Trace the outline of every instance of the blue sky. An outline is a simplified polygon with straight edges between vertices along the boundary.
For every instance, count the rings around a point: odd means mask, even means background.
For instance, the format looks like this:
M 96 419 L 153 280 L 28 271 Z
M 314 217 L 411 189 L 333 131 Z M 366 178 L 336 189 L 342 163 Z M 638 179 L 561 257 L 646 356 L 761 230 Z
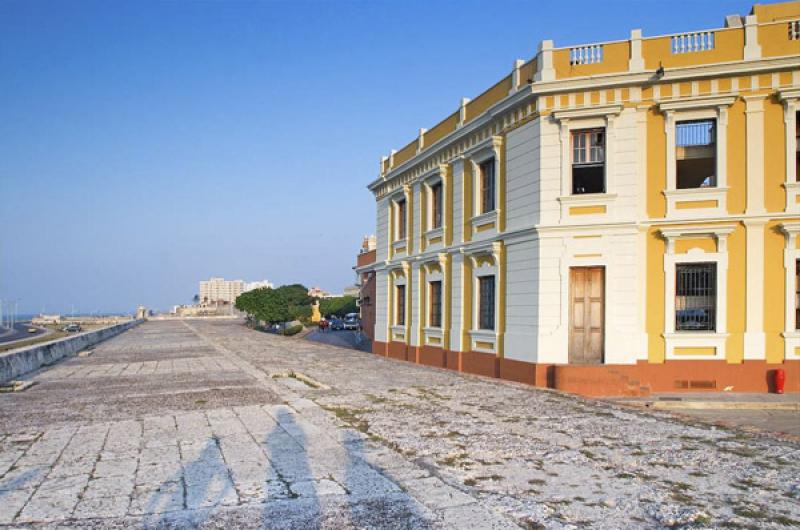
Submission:
M 20 298 L 21 312 L 94 311 L 131 311 L 138 304 L 165 309 L 191 300 L 199 281 L 212 275 L 280 283 L 299 282 L 338 291 L 354 280 L 352 266 L 363 235 L 374 232 L 374 202 L 365 185 L 376 177 L 380 156 L 411 141 L 420 127 L 429 127 L 457 108 L 461 96 L 475 96 L 509 71 L 515 58 L 532 58 L 541 39 L 551 38 L 557 46 L 627 38 L 631 28 L 642 28 L 645 36 L 721 26 L 725 15 L 749 13 L 749 2 L 726 0 L 689 1 L 387 2 L 118 2 L 0 1 L 0 298 Z

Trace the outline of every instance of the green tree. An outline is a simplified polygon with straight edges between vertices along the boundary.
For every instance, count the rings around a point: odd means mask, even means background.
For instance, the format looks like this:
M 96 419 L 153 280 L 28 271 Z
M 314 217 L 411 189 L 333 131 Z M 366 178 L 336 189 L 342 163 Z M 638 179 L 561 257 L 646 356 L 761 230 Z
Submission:
M 300 284 L 295 284 L 276 288 L 261 288 L 246 292 L 236 298 L 235 307 L 251 316 L 257 320 L 275 323 L 290 321 L 310 316 L 311 311 L 310 307 L 311 299 L 307 294 L 307 289 Z
M 343 297 L 338 297 L 323 299 L 320 300 L 320 311 L 322 315 L 328 316 L 332 315 L 343 316 L 349 313 L 353 313 L 358 312 L 357 301 L 355 297 L 351 296 L 341 296 Z

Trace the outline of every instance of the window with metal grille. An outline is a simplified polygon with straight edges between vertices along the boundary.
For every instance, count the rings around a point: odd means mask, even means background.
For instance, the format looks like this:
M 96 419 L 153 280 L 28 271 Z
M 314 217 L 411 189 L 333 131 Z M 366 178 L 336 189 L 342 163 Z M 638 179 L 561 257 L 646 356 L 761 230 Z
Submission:
M 676 125 L 676 184 L 678 189 L 686 189 L 710 187 L 716 186 L 716 123 L 714 119 L 679 122 Z
M 690 264 L 676 264 L 675 331 L 714 331 L 716 327 L 716 263 L 694 263 Z
M 396 288 L 396 308 L 395 323 L 400 326 L 405 325 L 405 285 L 397 285 Z
M 479 168 L 480 172 L 481 196 L 481 209 L 480 213 L 486 213 L 495 210 L 495 163 L 493 158 L 480 164 Z
M 396 215 L 397 229 L 396 231 L 398 240 L 402 240 L 406 238 L 406 203 L 405 199 L 401 199 L 396 202 Z
M 788 21 L 788 34 L 789 40 L 800 40 L 800 20 L 793 21 Z
M 434 229 L 442 227 L 442 185 L 440 181 L 431 186 L 431 228 Z
M 429 327 L 440 328 L 442 323 L 442 306 L 441 302 L 442 290 L 442 281 L 429 281 L 430 289 L 430 304 Z
M 572 194 L 605 193 L 605 129 L 594 129 L 576 130 L 571 132 L 572 144 Z
M 478 278 L 479 288 L 479 329 L 486 330 L 495 330 L 495 276 L 482 276 Z

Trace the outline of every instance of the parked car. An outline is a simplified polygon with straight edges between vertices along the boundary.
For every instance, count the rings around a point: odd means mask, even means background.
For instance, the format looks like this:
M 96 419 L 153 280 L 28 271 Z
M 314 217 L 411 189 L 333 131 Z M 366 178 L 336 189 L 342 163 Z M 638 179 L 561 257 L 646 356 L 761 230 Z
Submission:
M 82 329 L 80 325 L 81 324 L 74 323 L 73 324 L 69 324 L 63 327 L 62 330 L 63 331 L 71 333 L 76 332 L 80 332 Z
M 27 329 L 27 332 L 33 334 L 31 333 L 36 333 L 38 330 L 35 328 L 31 327 Z
M 350 313 L 345 316 L 343 323 L 344 330 L 358 330 L 360 327 L 360 319 L 358 313 Z
M 342 330 L 346 328 L 344 328 L 344 323 L 340 318 L 336 317 L 332 317 L 329 319 L 330 325 L 330 329 L 334 331 Z

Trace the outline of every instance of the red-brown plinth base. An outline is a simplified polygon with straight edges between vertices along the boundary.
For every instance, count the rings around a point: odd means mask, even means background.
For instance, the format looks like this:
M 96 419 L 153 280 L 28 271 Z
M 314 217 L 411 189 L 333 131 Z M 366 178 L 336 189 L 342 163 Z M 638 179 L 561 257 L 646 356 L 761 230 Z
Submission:
M 429 345 L 417 347 L 397 342 L 386 343 L 374 341 L 373 353 L 396 359 L 468 373 L 523 383 L 539 387 L 551 388 L 587 396 L 637 396 L 648 395 L 652 392 L 717 392 L 730 387 L 734 392 L 774 393 L 774 370 L 783 369 L 786 374 L 785 393 L 800 393 L 800 361 L 787 361 L 777 364 L 769 364 L 764 361 L 748 360 L 738 364 L 732 364 L 722 361 L 687 360 L 671 361 L 659 364 L 640 361 L 632 365 L 561 365 L 534 363 L 502 358 L 482 352 L 456 352 Z

